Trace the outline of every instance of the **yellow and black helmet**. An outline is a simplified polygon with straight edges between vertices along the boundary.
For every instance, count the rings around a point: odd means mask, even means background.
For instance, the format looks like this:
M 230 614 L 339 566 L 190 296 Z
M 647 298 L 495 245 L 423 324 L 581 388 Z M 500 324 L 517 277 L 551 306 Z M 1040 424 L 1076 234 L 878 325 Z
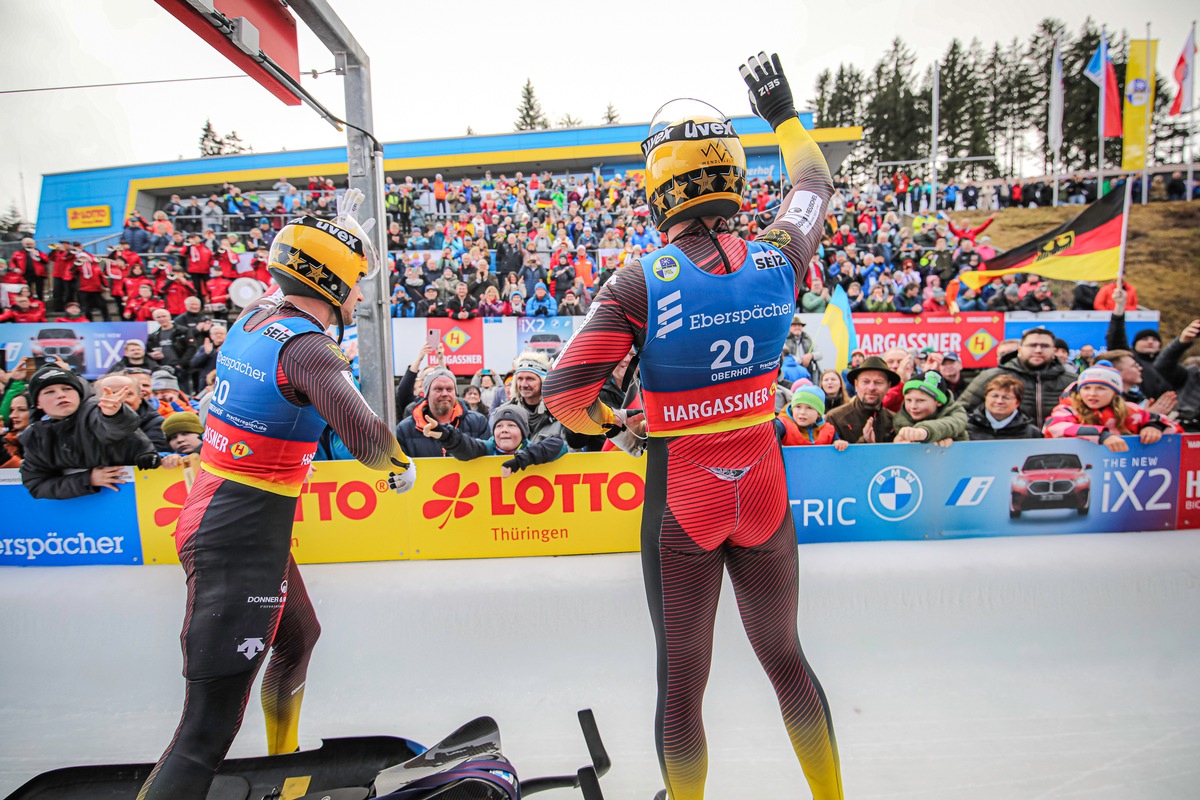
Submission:
M 646 190 L 650 213 L 657 228 L 662 232 L 675 223 L 703 216 L 732 217 L 740 210 L 746 178 L 746 158 L 741 142 L 731 123 L 723 117 L 694 114 L 664 124 L 652 123 L 649 135 L 641 145 L 646 161 Z
M 368 273 L 372 246 L 356 223 L 339 218 L 331 221 L 305 216 L 291 221 L 278 232 L 271 246 L 268 265 L 269 272 L 284 293 L 319 298 L 338 308 L 344 303 L 359 280 Z

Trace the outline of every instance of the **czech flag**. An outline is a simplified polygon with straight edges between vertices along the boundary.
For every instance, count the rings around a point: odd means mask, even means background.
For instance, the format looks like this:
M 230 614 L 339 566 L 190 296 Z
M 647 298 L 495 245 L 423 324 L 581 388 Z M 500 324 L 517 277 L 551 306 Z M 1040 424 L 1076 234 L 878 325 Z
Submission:
M 829 331 L 837 351 L 836 362 L 836 369 L 840 372 L 847 368 L 850 354 L 859 346 L 847 294 L 840 284 L 835 289 L 825 310 L 822 323 Z
M 1105 138 L 1122 137 L 1121 98 L 1113 65 L 1109 57 L 1106 37 L 1102 36 L 1096 51 L 1084 71 L 1084 75 L 1104 91 L 1102 106 L 1104 115 L 1103 128 Z

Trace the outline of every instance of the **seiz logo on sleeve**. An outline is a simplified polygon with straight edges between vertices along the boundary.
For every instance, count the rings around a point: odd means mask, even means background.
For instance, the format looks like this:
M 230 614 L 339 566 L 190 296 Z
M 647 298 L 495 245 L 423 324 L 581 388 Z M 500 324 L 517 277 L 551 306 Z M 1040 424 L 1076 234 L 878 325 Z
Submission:
M 763 270 L 784 267 L 788 266 L 788 262 L 782 254 L 772 249 L 754 253 L 753 252 L 752 257 L 757 270 Z

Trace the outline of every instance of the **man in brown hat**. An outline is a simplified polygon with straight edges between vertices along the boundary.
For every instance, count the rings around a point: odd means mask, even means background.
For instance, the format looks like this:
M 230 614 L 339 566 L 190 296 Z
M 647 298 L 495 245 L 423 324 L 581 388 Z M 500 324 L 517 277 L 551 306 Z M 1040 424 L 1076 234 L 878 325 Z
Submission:
M 847 378 L 855 390 L 855 397 L 850 401 L 829 412 L 826 421 L 834 426 L 837 436 L 834 446 L 843 451 L 848 444 L 869 443 L 888 443 L 893 441 L 895 434 L 892 413 L 883 407 L 883 399 L 888 390 L 900 382 L 899 375 L 888 367 L 887 363 L 879 356 L 870 356 L 863 361 L 861 365 L 847 372 Z

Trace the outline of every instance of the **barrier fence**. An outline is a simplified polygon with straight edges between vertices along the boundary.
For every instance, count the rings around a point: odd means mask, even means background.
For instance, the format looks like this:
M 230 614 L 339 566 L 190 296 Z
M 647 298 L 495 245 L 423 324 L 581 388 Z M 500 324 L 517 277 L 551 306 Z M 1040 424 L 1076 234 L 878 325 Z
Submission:
M 853 446 L 841 453 L 830 447 L 783 448 L 787 482 L 799 543 L 900 540 L 1187 529 L 1200 527 L 1200 434 L 1186 434 L 1145 446 L 1130 436 L 1128 453 L 1115 454 L 1091 442 L 1071 439 L 957 443 L 948 448 L 906 444 Z M 646 460 L 615 453 L 569 455 L 502 480 L 499 456 L 464 463 L 451 459 L 419 459 L 419 485 L 404 496 L 389 492 L 382 475 L 354 462 L 321 462 L 297 502 L 292 548 L 298 563 L 309 563 L 565 555 L 637 551 L 639 543 Z M 133 482 L 111 491 L 65 501 L 31 499 L 15 470 L 0 470 L 0 500 L 7 512 L 5 530 L 0 536 L 0 565 L 25 566 L 177 563 L 173 535 L 187 492 L 182 469 L 130 474 Z

